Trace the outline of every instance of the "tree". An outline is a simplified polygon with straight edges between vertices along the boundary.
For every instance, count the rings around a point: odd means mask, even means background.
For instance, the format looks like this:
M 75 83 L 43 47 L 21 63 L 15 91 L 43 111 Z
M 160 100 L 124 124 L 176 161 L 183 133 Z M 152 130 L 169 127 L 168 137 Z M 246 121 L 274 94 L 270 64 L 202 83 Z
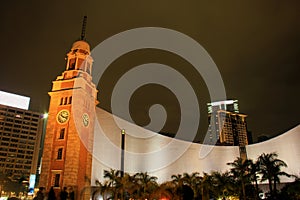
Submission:
M 134 178 L 136 179 L 136 183 L 137 183 L 139 187 L 138 191 L 138 195 L 143 199 L 149 199 L 150 195 L 158 186 L 157 181 L 156 183 L 157 177 L 151 176 L 146 172 L 135 173 Z
M 129 197 L 133 197 L 136 192 L 137 194 L 137 192 L 139 188 L 138 183 L 137 185 L 137 181 L 134 176 L 131 176 L 127 173 L 125 173 L 121 180 L 122 184 L 122 196 L 124 196 L 124 199 L 129 199 Z
M 105 200 L 112 199 L 113 197 L 113 191 L 112 187 L 109 186 L 109 181 L 104 181 L 106 182 L 102 183 L 98 180 L 95 181 L 96 186 L 95 190 L 92 194 L 92 199 L 95 200 L 93 199 L 97 199 L 101 198 L 98 196 L 100 196 Z
M 0 198 L 3 190 L 9 192 L 14 192 L 18 196 L 20 192 L 27 192 L 28 186 L 27 184 L 28 182 L 27 178 L 23 175 L 21 177 L 17 179 L 13 179 L 11 175 L 12 174 L 7 174 L 2 170 L 0 170 Z
M 255 185 L 254 189 L 255 187 L 255 194 L 254 192 L 255 199 L 259 199 L 259 195 L 258 180 L 259 177 L 258 174 L 260 170 L 259 168 L 259 164 L 256 160 L 256 162 L 253 162 L 251 159 L 250 168 L 250 179 L 252 183 L 253 181 Z
M 278 154 L 273 152 L 268 154 L 264 153 L 259 156 L 258 159 L 260 170 L 261 175 L 262 173 L 262 181 L 268 180 L 270 195 L 274 197 L 274 195 L 275 197 L 277 192 L 276 183 L 280 183 L 280 179 L 279 176 L 287 176 L 289 177 L 290 175 L 282 171 L 281 170 L 282 167 L 287 167 L 287 164 L 283 161 L 277 158 L 278 156 Z M 272 184 L 273 182 L 273 186 Z
M 227 163 L 228 166 L 229 164 L 232 168 L 231 167 L 230 171 L 234 179 L 240 186 L 240 196 L 242 196 L 242 199 L 246 200 L 246 185 L 250 183 L 250 168 L 252 161 L 248 159 L 243 159 L 239 157 L 237 159 L 230 163 Z
M 7 183 L 11 181 L 9 177 L 1 170 L 0 173 L 0 198 L 3 190 L 7 185 Z
M 193 172 L 192 174 L 184 173 L 182 178 L 183 180 L 184 185 L 187 185 L 191 187 L 194 193 L 195 197 L 196 197 L 200 196 L 199 191 L 200 191 L 199 189 L 201 184 L 201 180 L 202 178 L 199 174 L 199 172 Z
M 279 195 L 279 199 L 292 200 L 296 200 L 300 199 L 300 179 L 298 177 L 294 177 L 296 178 L 295 181 L 287 184 L 282 188 L 280 193 Z
M 213 180 L 212 176 L 207 173 L 203 173 L 203 176 L 201 182 L 200 190 L 202 194 L 202 200 L 209 200 L 210 198 L 210 194 L 213 190 Z
M 151 193 L 150 199 L 167 199 L 171 200 L 178 199 L 178 196 L 176 196 L 176 191 L 177 185 L 172 181 L 168 181 L 159 185 L 152 194 Z
M 212 191 L 215 198 L 225 198 L 228 196 L 235 195 L 234 190 L 235 192 L 235 185 L 233 180 L 229 172 L 222 173 L 217 171 L 215 171 L 211 173 L 213 186 Z
M 107 188 L 107 189 L 111 188 L 113 197 L 115 200 L 118 199 L 118 196 L 120 192 L 120 188 L 122 187 L 121 176 L 121 172 L 118 170 L 110 169 L 110 171 L 106 170 L 104 170 L 104 178 L 108 179 L 105 185 Z
M 183 179 L 182 174 L 176 174 L 178 175 L 173 175 L 171 176 L 172 182 L 178 186 L 184 185 L 183 184 Z

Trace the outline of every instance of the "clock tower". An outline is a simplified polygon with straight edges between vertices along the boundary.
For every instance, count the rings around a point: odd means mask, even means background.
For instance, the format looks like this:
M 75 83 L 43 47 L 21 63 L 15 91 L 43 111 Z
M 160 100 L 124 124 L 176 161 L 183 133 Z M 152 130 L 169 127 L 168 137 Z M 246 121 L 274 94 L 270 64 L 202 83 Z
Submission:
M 47 191 L 53 186 L 57 196 L 65 186 L 69 192 L 74 190 L 75 199 L 89 199 L 88 194 L 84 194 L 84 188 L 91 185 L 91 177 L 94 122 L 95 112 L 97 102 L 97 90 L 95 86 L 92 82 L 92 78 L 91 73 L 93 60 L 90 54 L 90 47 L 84 38 L 84 34 L 81 34 L 81 40 L 74 42 L 71 49 L 66 58 L 66 68 L 62 75 L 57 77 L 53 84 L 52 89 L 49 93 L 50 97 L 50 101 L 42 161 L 42 166 L 39 187 L 45 187 Z M 85 17 L 83 28 L 85 28 Z

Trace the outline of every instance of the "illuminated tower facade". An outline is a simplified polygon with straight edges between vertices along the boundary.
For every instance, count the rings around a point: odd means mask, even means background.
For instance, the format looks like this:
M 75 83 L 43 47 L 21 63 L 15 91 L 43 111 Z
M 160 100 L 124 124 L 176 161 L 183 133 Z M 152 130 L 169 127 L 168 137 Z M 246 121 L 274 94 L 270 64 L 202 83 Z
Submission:
M 209 128 L 210 144 L 214 144 L 227 145 L 234 146 L 232 145 L 243 147 L 248 144 L 247 133 L 248 133 L 246 119 L 247 115 L 239 113 L 238 102 L 237 100 L 228 100 L 224 101 L 214 102 L 208 104 L 209 121 L 210 123 Z
M 0 145 L 1 143 L 0 152 L 0 173 L 2 173 L 9 177 L 13 180 L 18 180 L 21 178 L 25 178 L 25 180 L 29 180 L 30 175 L 35 175 L 37 170 L 38 154 L 39 146 L 41 138 L 43 123 L 42 114 L 28 110 L 18 108 L 4 105 L 0 105 Z
M 92 78 L 91 73 L 93 60 L 90 54 L 90 46 L 84 39 L 84 34 L 80 40 L 73 43 L 71 50 L 67 55 L 66 60 L 66 68 L 62 75 L 57 77 L 53 84 L 51 92 L 49 92 L 50 98 L 50 102 L 48 116 L 48 121 L 46 131 L 42 161 L 42 167 L 39 187 L 45 187 L 48 191 L 53 186 L 57 195 L 64 186 L 74 191 L 76 199 L 90 199 L 83 192 L 85 187 L 90 186 L 91 182 L 91 176 L 93 139 L 94 117 L 97 100 L 97 91 L 95 86 L 92 82 Z

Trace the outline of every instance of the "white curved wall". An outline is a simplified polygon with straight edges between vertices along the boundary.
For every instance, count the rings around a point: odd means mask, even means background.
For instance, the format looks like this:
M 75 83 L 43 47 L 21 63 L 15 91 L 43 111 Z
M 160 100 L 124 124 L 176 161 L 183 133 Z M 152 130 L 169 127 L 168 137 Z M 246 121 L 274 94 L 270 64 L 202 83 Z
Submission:
M 288 166 L 287 168 L 283 168 L 284 171 L 290 174 L 296 175 L 300 176 L 300 125 L 298 125 L 298 126 L 292 129 L 281 135 L 264 142 L 259 143 L 246 146 L 248 158 L 251 159 L 256 160 L 259 155 L 263 153 L 270 153 L 275 152 L 278 154 L 278 158 L 284 161 Z M 281 176 L 281 182 L 287 182 L 292 180 L 288 178 L 283 176 L 282 178 Z
M 130 123 L 118 118 L 116 118 L 120 124 L 121 128 L 126 130 L 125 149 L 125 171 L 130 173 L 145 172 L 158 177 L 158 181 L 161 182 L 171 179 L 171 175 L 187 172 L 187 173 L 198 172 L 211 172 L 212 170 L 225 171 L 230 168 L 225 164 L 231 162 L 239 156 L 239 151 L 238 147 L 230 146 L 211 146 L 191 143 L 163 136 Z M 120 148 L 121 140 L 121 129 L 114 123 L 113 116 L 109 113 L 101 109 L 97 108 L 97 119 L 98 123 L 95 128 L 92 174 L 92 185 L 94 185 L 96 179 L 103 181 L 103 170 L 115 169 L 120 169 L 121 152 Z M 248 158 L 256 159 L 261 153 L 277 152 L 280 158 L 288 164 L 288 168 L 284 171 L 299 175 L 300 164 L 300 146 L 296 144 L 300 143 L 300 125 L 284 134 L 269 141 L 257 144 L 247 146 Z

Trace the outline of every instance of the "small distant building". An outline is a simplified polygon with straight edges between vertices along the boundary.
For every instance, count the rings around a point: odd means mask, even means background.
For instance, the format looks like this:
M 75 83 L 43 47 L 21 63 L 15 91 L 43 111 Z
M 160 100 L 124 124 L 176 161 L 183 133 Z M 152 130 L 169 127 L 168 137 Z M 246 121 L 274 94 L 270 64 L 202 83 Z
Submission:
M 262 142 L 266 141 L 270 139 L 270 137 L 266 135 L 261 135 L 257 137 L 257 142 Z
M 246 119 L 247 115 L 239 113 L 238 102 L 237 100 L 228 100 L 224 101 L 213 102 L 208 104 L 209 124 L 209 144 L 213 144 L 229 146 L 238 146 L 243 147 L 248 144 L 248 139 L 247 135 L 248 135 Z
M 35 176 L 37 169 L 38 157 L 43 126 L 42 114 L 28 110 L 29 102 L 29 97 L 22 96 L 4 92 L 1 92 L 0 109 L 0 145 L 1 143 L 0 152 L 0 170 L 13 180 L 18 180 L 22 178 L 29 181 L 31 175 Z M 10 106 L 2 104 L 7 104 L 4 102 L 9 102 Z M 31 181 L 34 181 L 31 177 Z
M 248 145 L 251 144 L 253 144 L 253 138 L 252 131 L 249 131 L 248 129 L 247 133 Z

